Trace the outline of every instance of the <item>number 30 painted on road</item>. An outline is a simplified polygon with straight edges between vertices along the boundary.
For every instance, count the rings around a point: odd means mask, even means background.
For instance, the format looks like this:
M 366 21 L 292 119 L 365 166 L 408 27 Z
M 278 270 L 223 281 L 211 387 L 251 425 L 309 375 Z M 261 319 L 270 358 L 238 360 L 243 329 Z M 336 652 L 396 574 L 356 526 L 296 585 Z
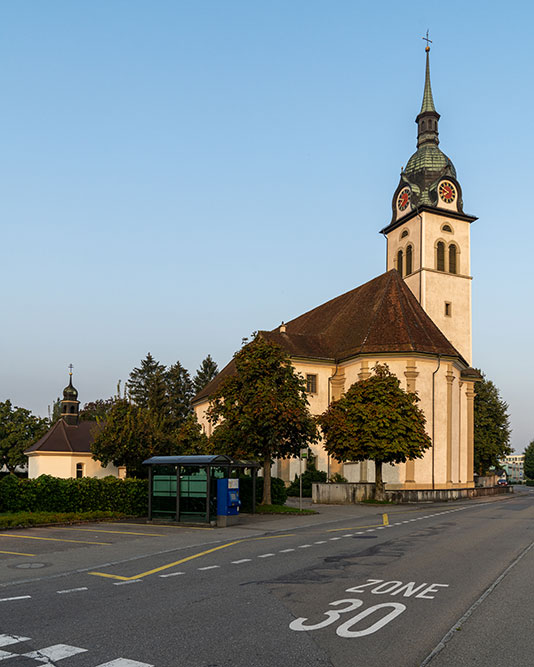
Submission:
M 383 627 L 403 612 L 407 608 L 402 603 L 384 603 L 375 605 L 361 611 L 353 617 L 339 626 L 336 631 L 338 636 L 346 638 L 353 638 L 366 636 L 374 633 Z M 310 631 L 324 628 L 334 623 L 340 619 L 341 614 L 353 611 L 357 609 L 363 605 L 363 601 L 359 599 L 343 599 L 328 603 L 332 606 L 337 606 L 347 602 L 347 607 L 326 611 L 325 614 L 327 618 L 319 623 L 311 625 L 305 625 L 307 618 L 301 617 L 292 621 L 289 627 L 295 631 Z M 368 616 L 382 609 L 391 609 L 391 611 L 376 621 L 371 625 L 361 630 L 352 630 L 353 627 Z

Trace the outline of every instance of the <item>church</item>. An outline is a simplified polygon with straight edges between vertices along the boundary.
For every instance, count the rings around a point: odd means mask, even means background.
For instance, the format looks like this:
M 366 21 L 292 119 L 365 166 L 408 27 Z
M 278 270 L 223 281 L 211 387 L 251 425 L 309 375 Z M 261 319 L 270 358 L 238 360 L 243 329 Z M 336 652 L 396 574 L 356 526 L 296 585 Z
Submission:
M 375 364 L 385 364 L 399 378 L 404 389 L 418 394 L 432 445 L 423 458 L 401 464 L 384 466 L 383 475 L 388 490 L 473 488 L 473 452 L 475 383 L 481 376 L 472 368 L 470 244 L 470 226 L 477 218 L 464 212 L 461 186 L 453 163 L 439 148 L 438 127 L 440 116 L 434 105 L 430 78 L 429 49 L 427 44 L 425 82 L 421 109 L 417 117 L 417 150 L 409 159 L 392 198 L 392 218 L 381 230 L 387 245 L 386 273 L 270 331 L 259 332 L 262 336 L 282 346 L 290 356 L 293 366 L 306 380 L 311 413 L 319 416 L 355 382 L 369 377 Z M 331 476 L 338 472 L 350 482 L 374 482 L 374 463 L 370 461 L 339 463 L 330 458 L 320 443 L 312 448 L 319 468 Z M 232 360 L 194 399 L 195 414 L 209 436 L 212 427 L 205 415 L 210 396 L 225 376 L 235 372 Z M 289 483 L 300 468 L 297 460 L 278 460 L 272 472 Z

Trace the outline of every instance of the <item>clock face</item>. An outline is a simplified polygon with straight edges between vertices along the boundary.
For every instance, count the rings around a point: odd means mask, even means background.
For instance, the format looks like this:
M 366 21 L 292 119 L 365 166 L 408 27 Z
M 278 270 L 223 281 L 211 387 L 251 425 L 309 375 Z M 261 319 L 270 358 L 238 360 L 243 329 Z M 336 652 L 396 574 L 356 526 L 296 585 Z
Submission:
M 405 188 L 399 193 L 397 205 L 400 211 L 405 211 L 409 205 L 410 197 L 410 188 Z
M 447 181 L 442 181 L 439 186 L 439 195 L 442 200 L 446 203 L 450 204 L 454 201 L 456 196 L 456 192 L 455 188 L 453 184 Z

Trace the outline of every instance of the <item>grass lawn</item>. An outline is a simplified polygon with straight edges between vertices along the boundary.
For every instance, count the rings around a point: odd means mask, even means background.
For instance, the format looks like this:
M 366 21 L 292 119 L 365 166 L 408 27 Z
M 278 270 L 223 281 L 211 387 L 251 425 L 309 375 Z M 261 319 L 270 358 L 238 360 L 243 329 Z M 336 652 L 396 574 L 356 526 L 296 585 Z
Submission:
M 19 528 L 39 525 L 56 524 L 68 524 L 81 522 L 107 520 L 115 520 L 125 518 L 125 514 L 117 512 L 105 511 L 93 511 L 89 512 L 16 512 L 0 514 L 0 530 L 11 528 Z
M 318 514 L 318 512 L 311 510 L 300 510 L 296 508 L 284 505 L 256 505 L 256 514 L 290 514 L 311 515 Z

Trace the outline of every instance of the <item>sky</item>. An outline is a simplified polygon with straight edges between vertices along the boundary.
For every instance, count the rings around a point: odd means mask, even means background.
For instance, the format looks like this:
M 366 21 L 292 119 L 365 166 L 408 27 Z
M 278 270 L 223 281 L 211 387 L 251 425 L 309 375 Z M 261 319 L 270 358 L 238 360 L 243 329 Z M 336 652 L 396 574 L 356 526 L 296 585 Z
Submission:
M 534 4 L 512 1 L 492 12 L 488 2 L 381 2 L 297 0 L 77 0 L 4 0 L 0 4 L 0 170 L 2 317 L 0 329 L 0 398 L 44 416 L 67 382 L 70 362 L 81 403 L 111 396 L 148 352 L 165 365 L 180 361 L 193 375 L 209 353 L 222 368 L 253 330 L 271 329 L 385 271 L 385 241 L 378 231 L 390 222 L 392 198 L 401 169 L 416 148 L 416 117 L 422 101 L 425 59 L 423 35 L 430 30 L 432 87 L 440 122 L 440 148 L 453 160 L 462 186 L 465 211 L 480 218 L 471 226 L 471 252 L 473 283 L 473 364 L 495 383 L 510 409 L 513 448 L 520 453 L 534 437 L 533 271 L 531 241 L 533 222 L 533 57 L 526 28 L 534 19 Z

